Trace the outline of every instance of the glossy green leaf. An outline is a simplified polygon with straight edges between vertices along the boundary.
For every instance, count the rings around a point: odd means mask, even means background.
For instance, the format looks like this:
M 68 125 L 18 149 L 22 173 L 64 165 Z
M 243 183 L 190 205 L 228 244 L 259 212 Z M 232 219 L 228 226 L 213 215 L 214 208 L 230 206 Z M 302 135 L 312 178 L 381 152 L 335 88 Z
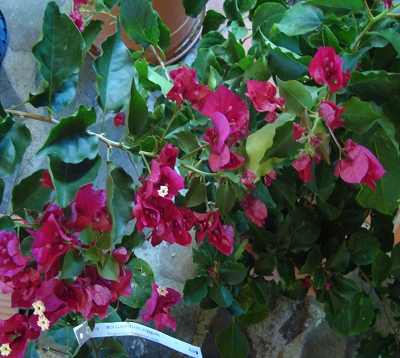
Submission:
M 226 21 L 226 17 L 222 14 L 214 10 L 211 9 L 207 11 L 207 12 L 203 22 L 203 27 L 202 34 L 203 36 L 207 33 L 211 31 L 218 30 L 219 27 Z M 183 1 L 185 7 L 185 2 L 193 3 L 193 4 L 198 2 L 189 1 L 191 0 L 187 1 Z
M 12 196 L 11 200 L 13 208 L 13 213 L 23 218 L 25 213 L 24 208 L 28 209 L 35 210 L 39 212 L 42 211 L 43 207 L 49 200 L 52 189 L 44 187 L 40 181 L 43 177 L 45 170 L 38 170 L 32 174 L 28 177 L 23 179 L 20 183 L 15 186 L 12 192 Z
M 219 306 L 224 307 L 228 307 L 232 304 L 233 300 L 232 294 L 231 294 L 230 290 L 221 284 L 221 285 L 216 284 L 214 283 L 210 290 L 210 295 L 211 297 Z
M 98 137 L 87 132 L 87 127 L 95 123 L 96 121 L 96 113 L 93 107 L 88 111 L 82 104 L 74 115 L 68 117 L 62 118 L 58 124 L 52 128 L 46 141 L 40 149 L 38 150 L 37 155 L 43 155 L 51 153 L 57 154 L 64 162 L 76 164 L 85 159 L 93 160 L 98 153 Z
M 330 14 L 334 14 L 338 16 L 342 16 L 346 15 L 355 10 L 361 11 L 365 10 L 365 3 L 361 0 L 309 0 L 305 1 L 305 5 L 313 5 L 321 9 L 324 13 L 328 15 Z
M 117 244 L 116 247 L 125 247 L 128 251 L 132 251 L 136 248 L 140 247 L 144 242 L 146 237 L 144 233 L 140 233 L 137 231 L 137 227 L 136 226 L 132 233 L 123 236 L 120 244 Z
M 400 161 L 397 150 L 393 145 L 392 141 L 383 130 L 379 130 L 374 136 L 373 148 L 380 163 L 386 171 L 386 172 L 380 180 L 376 181 L 377 186 L 375 191 L 370 188 L 369 186 L 363 185 L 361 190 L 357 196 L 357 200 L 362 206 L 376 209 L 382 213 L 390 215 L 398 208 L 398 198 L 400 198 L 400 188 L 398 184 L 398 179 L 400 175 Z
M 277 180 L 273 181 L 270 187 L 270 193 L 274 201 L 278 207 L 281 206 L 290 208 L 290 207 L 294 209 L 297 198 L 295 194 L 296 187 L 294 182 L 290 179 L 281 175 Z
M 358 72 L 356 71 L 352 73 L 352 77 L 348 85 L 348 91 L 358 96 L 362 101 L 369 102 L 374 102 L 380 104 L 391 101 L 396 94 L 400 91 L 400 73 L 388 73 L 384 71 L 378 71 Z
M 101 46 L 102 50 L 102 54 L 93 61 L 93 66 L 97 75 L 97 90 L 99 94 L 98 103 L 105 113 L 114 112 L 118 112 L 129 102 L 131 86 L 135 70 L 132 58 L 129 51 L 122 40 L 119 23 L 117 23 L 117 29 L 116 33 L 106 39 Z
M 102 161 L 101 155 L 97 155 L 95 159 L 91 160 L 86 159 L 77 164 L 65 163 L 55 154 L 49 154 L 47 160 L 52 181 L 56 190 L 57 202 L 60 207 L 64 208 L 73 201 L 80 187 L 93 182 L 97 177 Z
M 150 0 L 121 0 L 120 10 L 121 22 L 129 38 L 137 44 L 141 44 L 146 47 L 151 44 L 153 45 L 157 45 L 160 37 L 160 31 L 158 25 L 158 17 L 156 13 L 153 9 Z
M 292 80 L 296 80 L 303 76 L 308 74 L 308 68 L 311 61 L 311 56 L 300 56 L 289 50 L 285 48 L 276 46 L 265 37 L 265 41 L 269 47 L 268 56 L 268 67 L 271 73 L 278 77 L 283 81 Z
M 333 272 L 344 272 L 349 263 L 350 258 L 350 254 L 347 248 L 346 243 L 347 242 L 343 242 L 334 254 L 330 257 L 326 263 L 325 268 Z
M 114 236 L 114 239 L 119 237 L 124 231 L 128 223 L 132 217 L 132 209 L 134 204 L 135 188 L 132 177 L 128 174 L 125 171 L 122 167 L 117 166 L 111 162 L 107 162 L 108 170 L 108 175 L 106 180 L 107 196 L 107 206 L 112 223 L 112 232 Z
M 269 302 L 272 289 L 272 282 L 266 280 L 262 277 L 257 277 L 252 280 L 252 289 L 254 293 L 254 295 L 256 299 L 261 305 L 268 304 Z
M 278 77 L 277 82 L 280 96 L 285 98 L 285 108 L 288 113 L 294 114 L 300 117 L 303 113 L 305 109 L 311 109 L 312 105 L 312 97 L 310 93 L 304 85 L 297 81 L 292 80 L 288 81 L 281 81 Z
M 358 97 L 353 97 L 346 102 L 339 105 L 345 107 L 345 110 L 341 116 L 345 119 L 343 126 L 348 130 L 356 132 L 358 134 L 363 134 L 369 130 L 373 125 L 381 116 L 373 110 L 371 104 L 367 102 L 362 102 Z
M 271 276 L 276 265 L 276 252 L 277 251 L 273 250 L 268 253 L 267 254 L 263 252 L 261 253 L 255 263 L 254 268 L 255 273 L 260 276 Z
M 146 60 L 141 61 L 137 60 L 135 63 L 135 67 L 137 72 L 139 76 L 139 82 L 145 89 L 154 91 L 159 89 L 165 96 L 173 86 L 173 84 L 164 77 L 154 70 L 149 66 Z
M 325 201 L 327 200 L 334 190 L 337 179 L 338 178 L 334 175 L 335 167 L 329 164 L 324 161 L 319 162 L 313 169 L 313 176 L 312 181 L 305 183 L 307 187 L 313 191 L 317 195 L 320 200 Z
M 117 339 L 119 339 L 115 337 L 105 337 L 101 343 L 101 346 L 98 353 L 99 357 L 100 358 L 106 358 L 110 357 L 117 358 L 121 358 L 125 357 L 128 358 L 128 355 L 125 349 Z
M 376 34 L 376 33 L 385 38 L 390 42 L 397 52 L 398 53 L 400 53 L 400 34 L 392 28 L 390 28 L 376 32 L 371 32 L 371 34 Z
M 189 305 L 195 304 L 199 304 L 203 298 L 207 295 L 208 287 L 210 280 L 209 275 L 199 275 L 201 276 L 196 276 L 190 279 L 186 280 L 183 291 L 183 298 L 186 304 Z
M 253 194 L 255 198 L 260 200 L 265 204 L 267 208 L 275 208 L 276 206 L 269 192 L 268 188 L 263 182 L 263 180 L 259 180 L 255 185 L 254 189 Z
M 236 194 L 235 190 L 229 185 L 227 184 L 223 184 L 217 189 L 216 196 L 216 204 L 220 212 L 220 215 L 223 217 L 229 213 L 229 212 L 233 207 L 236 201 Z
M 183 131 L 179 132 L 173 134 L 177 139 L 180 150 L 181 149 L 187 154 L 199 148 L 198 140 L 196 136 L 192 133 L 188 131 Z
M 252 29 L 254 34 L 260 26 L 271 18 L 275 19 L 277 15 L 280 15 L 279 21 L 283 15 L 285 11 L 285 7 L 279 3 L 273 2 L 266 2 L 259 5 L 255 9 L 254 14 L 252 18 Z M 264 35 L 269 38 L 269 34 L 263 31 Z
M 289 36 L 296 36 L 300 35 L 305 34 L 314 30 L 320 26 L 324 19 L 323 13 L 317 8 L 309 6 L 305 6 L 302 2 L 296 4 L 284 13 L 282 20 L 278 24 L 278 29 L 282 32 Z
M 190 1 L 192 0 L 183 0 L 182 3 L 185 9 L 186 16 L 187 15 L 191 17 L 194 17 L 198 16 L 206 5 L 208 1 L 209 0 Z
M 218 349 L 221 354 L 222 358 L 229 358 L 233 357 L 238 358 L 243 358 L 247 357 L 250 351 L 249 345 L 248 341 L 244 335 L 240 330 L 233 319 L 231 324 L 216 335 L 216 344 Z
M 211 256 L 207 251 L 200 249 L 198 250 L 194 248 L 192 248 L 193 256 L 192 255 L 194 265 L 201 271 L 203 271 L 207 272 L 210 267 L 213 267 L 213 260 Z
M 359 293 L 354 296 L 350 302 L 349 307 L 349 312 L 348 314 L 350 327 L 350 331 L 349 335 L 358 335 L 364 332 L 368 329 L 372 322 L 375 316 L 374 311 L 374 303 L 372 298 L 364 293 Z
M 40 358 L 40 357 L 36 349 L 35 342 L 33 341 L 29 341 L 29 344 L 28 344 L 24 354 L 22 358 Z
M 315 214 L 311 212 L 307 209 L 301 206 L 297 206 L 293 213 L 293 221 L 292 225 L 294 230 L 294 234 L 295 240 L 292 245 L 292 250 L 300 250 L 307 249 L 318 239 L 321 232 L 321 226 L 320 222 Z
M 199 82 L 203 83 L 208 83 L 208 79 L 210 74 L 210 67 L 215 68 L 221 74 L 220 66 L 217 61 L 216 57 L 213 51 L 209 48 L 205 49 L 200 49 L 197 54 L 196 58 L 192 66 L 198 70 L 196 74 Z
M 298 154 L 298 150 L 303 145 L 293 140 L 293 126 L 292 122 L 286 122 L 281 126 L 276 129 L 275 135 L 273 139 L 273 145 L 267 149 L 260 163 L 264 162 L 271 158 L 279 158 L 292 159 Z
M 375 259 L 372 263 L 372 282 L 379 287 L 383 281 L 385 281 L 388 277 L 390 273 L 391 265 L 391 259 L 387 254 L 380 250 L 379 250 L 378 254 Z
M 29 237 L 25 237 L 20 243 L 20 248 L 21 252 L 24 256 L 32 258 L 33 261 L 34 259 L 31 248 L 35 240 L 36 239 L 32 236 L 27 236 Z
M 84 58 L 83 53 L 84 45 L 84 41 L 80 32 L 68 15 L 61 13 L 58 5 L 54 2 L 49 2 L 46 8 L 43 21 L 42 36 L 38 43 L 32 48 L 32 52 L 39 65 L 39 72 L 42 82 L 34 93 L 30 94 L 30 103 L 36 107 L 47 106 L 56 112 L 62 109 L 74 98 L 78 74 L 83 64 Z
M 90 50 L 93 44 L 98 36 L 102 30 L 103 21 L 97 20 L 92 19 L 85 27 L 82 33 L 81 33 L 85 43 L 84 50 L 85 53 Z
M 66 255 L 65 255 L 63 264 L 61 270 L 61 274 L 60 278 L 62 279 L 66 279 L 75 277 L 80 275 L 82 272 L 84 268 L 84 259 L 77 250 L 73 249 L 72 249 L 68 251 L 67 251 Z
M 131 293 L 129 297 L 121 296 L 120 298 L 121 302 L 133 308 L 139 308 L 143 307 L 146 301 L 150 298 L 152 293 L 152 289 L 151 285 L 154 281 L 154 274 L 151 268 L 147 262 L 139 258 L 135 258 L 127 262 L 126 267 L 131 270 L 132 274 L 131 285 L 132 289 Z
M 322 265 L 323 256 L 318 246 L 314 246 L 312 250 L 307 254 L 307 258 L 306 261 L 299 271 L 298 273 L 301 274 L 308 274 L 312 276 L 316 270 L 317 269 Z
M 223 9 L 228 19 L 232 21 L 236 21 L 238 22 L 240 26 L 245 26 L 243 18 L 241 13 L 240 13 L 237 0 L 225 0 L 223 4 Z
M 375 332 L 370 337 L 361 339 L 360 345 L 357 351 L 357 357 L 360 358 L 390 357 L 389 350 L 391 346 L 397 346 L 396 334 L 389 333 L 388 335 L 384 336 L 379 332 Z
M 108 255 L 105 255 L 104 265 L 99 262 L 97 264 L 97 270 L 99 274 L 99 275 L 108 280 L 111 280 L 119 282 L 119 264 L 115 257 L 107 254 Z
M 199 177 L 195 177 L 190 181 L 188 193 L 186 193 L 184 202 L 186 207 L 193 207 L 202 204 L 207 198 L 207 190 L 205 186 Z
M 246 313 L 238 317 L 238 321 L 243 324 L 247 326 L 254 325 L 262 322 L 268 316 L 269 312 L 270 312 L 268 303 L 264 303 L 262 304 L 260 303 L 256 300 L 254 300 L 251 306 Z
M 351 279 L 346 277 L 339 274 L 335 274 L 331 276 L 331 279 L 333 286 L 338 293 L 343 296 L 347 296 L 352 295 L 357 293 L 361 290 L 360 289 L 354 280 Z
M 380 245 L 377 239 L 367 231 L 359 231 L 352 234 L 349 239 L 348 246 L 348 250 L 350 254 L 351 260 L 355 263 L 359 265 L 366 265 L 372 263 L 378 254 Z
M 19 122 L 14 122 L 8 115 L 4 120 L 0 122 L 0 178 L 3 178 L 14 173 L 16 167 L 22 160 L 22 158 L 27 148 L 31 142 L 31 134 L 28 128 Z
M 224 261 L 220 267 L 219 274 L 228 285 L 237 285 L 239 284 L 244 280 L 247 275 L 247 268 L 240 263 L 233 261 Z
M 135 84 L 135 80 L 133 78 L 131 88 L 130 99 L 128 107 L 126 114 L 126 127 L 128 134 L 134 136 L 141 132 L 146 123 L 148 115 L 148 109 L 146 101 L 137 89 Z

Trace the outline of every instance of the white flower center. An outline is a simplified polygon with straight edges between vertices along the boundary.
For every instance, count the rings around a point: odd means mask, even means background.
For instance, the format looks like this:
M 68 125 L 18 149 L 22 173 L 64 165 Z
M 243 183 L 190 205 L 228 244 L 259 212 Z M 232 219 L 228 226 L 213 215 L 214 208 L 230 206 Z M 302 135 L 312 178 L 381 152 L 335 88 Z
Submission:
M 7 343 L 0 345 L 0 352 L 1 356 L 6 356 L 10 355 L 11 351 L 11 349 L 8 343 Z
M 168 291 L 166 287 L 161 287 L 160 285 L 157 289 L 157 291 L 160 296 L 164 296 L 165 297 L 168 293 Z
M 44 303 L 40 300 L 37 301 L 32 304 L 32 305 L 34 309 L 34 314 L 37 315 L 42 316 L 45 312 L 46 311 Z
M 158 193 L 161 197 L 165 197 L 168 193 L 168 187 L 166 186 L 160 186 L 160 190 L 159 188 Z
M 50 321 L 43 315 L 41 316 L 39 316 L 39 318 L 37 322 L 38 326 L 40 327 L 42 331 L 44 331 L 48 330 L 50 325 Z

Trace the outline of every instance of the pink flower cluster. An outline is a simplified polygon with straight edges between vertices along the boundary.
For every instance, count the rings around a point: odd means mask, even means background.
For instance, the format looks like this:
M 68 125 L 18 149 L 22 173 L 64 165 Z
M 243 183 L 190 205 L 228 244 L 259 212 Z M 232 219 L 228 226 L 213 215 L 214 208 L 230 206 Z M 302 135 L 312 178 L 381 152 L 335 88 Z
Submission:
M 337 161 L 334 175 L 342 177 L 340 178 L 348 183 L 363 183 L 375 190 L 376 186 L 375 181 L 380 179 L 384 175 L 385 170 L 374 155 L 366 148 L 354 142 L 350 139 L 347 139 L 343 148 L 339 148 L 344 157 Z M 320 47 L 310 64 L 309 71 L 312 78 L 319 84 L 327 84 L 333 94 L 340 88 L 345 88 L 350 78 L 350 71 L 343 72 L 343 61 L 335 52 L 334 48 L 324 47 Z M 293 122 L 293 136 L 295 140 L 301 143 L 309 142 L 309 150 L 302 149 L 298 158 L 293 161 L 292 165 L 299 173 L 300 177 L 304 182 L 308 182 L 312 180 L 312 163 L 318 163 L 321 159 L 318 153 L 313 149 L 319 146 L 323 134 L 319 133 L 320 138 L 315 136 L 311 129 Z M 340 117 L 346 108 L 338 106 L 333 102 L 328 100 L 323 100 L 320 104 L 318 112 L 319 117 L 325 120 L 325 122 L 332 136 L 334 136 L 334 130 L 343 126 L 344 119 Z
M 188 208 L 178 207 L 173 201 L 179 191 L 184 188 L 184 178 L 179 175 L 173 168 L 175 164 L 178 152 L 178 149 L 173 147 L 172 144 L 168 144 L 161 151 L 156 161 L 152 159 L 151 169 L 148 180 L 142 180 L 142 186 L 137 189 L 135 199 L 135 204 L 133 208 L 133 215 L 136 219 L 136 225 L 138 230 L 141 234 L 145 228 L 152 229 L 149 239 L 154 247 L 164 241 L 171 244 L 176 243 L 183 246 L 190 245 L 192 238 L 189 231 L 196 225 L 200 225 L 202 229 L 197 232 L 197 238 L 200 243 L 208 235 L 208 241 L 216 246 L 216 248 L 228 256 L 233 252 L 234 234 L 232 226 L 221 225 L 220 218 L 218 212 L 210 212 L 205 214 L 195 213 Z
M 129 296 L 132 289 L 130 285 L 132 272 L 124 267 L 131 254 L 124 248 L 119 248 L 112 251 L 112 255 L 119 266 L 119 274 L 118 281 L 107 280 L 98 273 L 96 266 L 88 265 L 71 285 L 58 278 L 62 256 L 71 250 L 77 250 L 76 245 L 84 249 L 90 248 L 79 240 L 79 233 L 91 224 L 93 232 L 103 233 L 111 230 L 112 226 L 107 214 L 105 190 L 93 190 L 91 183 L 79 189 L 76 197 L 66 210 L 48 203 L 44 208 L 43 213 L 37 219 L 33 227 L 38 227 L 37 231 L 28 230 L 34 239 L 31 250 L 34 261 L 20 252 L 20 239 L 14 232 L 0 231 L 0 288 L 2 292 L 11 294 L 11 307 L 30 308 L 38 302 L 43 306 L 43 311 L 30 317 L 18 314 L 5 321 L 0 320 L 0 342 L 5 350 L 10 351 L 13 357 L 22 357 L 26 348 L 28 339 L 37 339 L 41 330 L 46 330 L 60 318 L 70 312 L 79 313 L 86 318 L 91 319 L 96 315 L 102 318 L 106 316 L 110 303 L 117 301 L 122 296 Z M 47 171 L 41 181 L 45 187 L 54 188 Z

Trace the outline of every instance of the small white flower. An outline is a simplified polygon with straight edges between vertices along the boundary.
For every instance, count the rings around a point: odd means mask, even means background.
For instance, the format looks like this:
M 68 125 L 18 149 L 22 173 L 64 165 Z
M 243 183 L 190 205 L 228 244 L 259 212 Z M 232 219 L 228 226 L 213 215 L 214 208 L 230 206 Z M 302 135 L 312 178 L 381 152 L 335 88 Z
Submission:
M 168 293 L 168 291 L 166 287 L 161 287 L 160 285 L 157 289 L 158 294 L 161 296 L 162 296 L 166 297 Z
M 10 355 L 11 351 L 11 349 L 8 343 L 7 343 L 0 345 L 0 355 L 2 356 L 6 356 Z
M 168 187 L 166 186 L 160 186 L 160 190 L 159 188 L 158 193 L 161 197 L 165 197 L 168 193 Z
M 32 306 L 33 306 L 34 310 L 34 314 L 42 317 L 45 312 L 46 311 L 44 303 L 40 300 L 39 300 L 35 302 L 34 302 Z
M 37 323 L 39 327 L 40 327 L 42 331 L 45 331 L 49 329 L 50 325 L 50 321 L 43 315 L 41 316 L 39 316 Z

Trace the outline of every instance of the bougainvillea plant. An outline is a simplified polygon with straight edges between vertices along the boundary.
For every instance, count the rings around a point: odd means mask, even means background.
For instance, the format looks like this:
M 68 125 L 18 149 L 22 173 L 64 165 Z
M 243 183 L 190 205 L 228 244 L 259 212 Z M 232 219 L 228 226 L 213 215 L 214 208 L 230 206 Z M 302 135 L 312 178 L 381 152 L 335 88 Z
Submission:
M 189 305 L 195 304 L 206 310 L 223 306 L 232 316 L 232 324 L 217 336 L 217 346 L 225 358 L 235 349 L 235 357 L 245 357 L 250 349 L 236 326 L 257 324 L 269 315 L 269 295 L 275 291 L 294 300 L 303 300 L 310 288 L 324 305 L 327 323 L 340 334 L 361 336 L 358 357 L 399 356 L 400 245 L 394 245 L 393 223 L 400 197 L 399 121 L 400 105 L 400 2 L 368 0 L 304 0 L 289 8 L 283 0 L 224 0 L 224 14 L 207 11 L 194 62 L 165 66 L 163 52 L 169 46 L 169 32 L 147 0 L 94 1 L 74 0 L 73 14 L 62 14 L 54 1 L 48 4 L 44 15 L 42 36 L 32 50 L 42 82 L 36 91 L 28 94 L 25 103 L 48 110 L 46 116 L 0 107 L 0 170 L 2 186 L 17 169 L 32 140 L 26 121 L 40 120 L 53 125 L 36 154 L 47 158 L 47 167 L 29 174 L 12 189 L 12 212 L 0 219 L 0 289 L 11 296 L 12 307 L 23 309 L 8 320 L 0 321 L 0 356 L 35 357 L 35 339 L 44 331 L 65 347 L 65 355 L 100 357 L 111 341 L 89 340 L 81 349 L 69 331 L 81 322 L 122 321 L 142 317 L 144 321 L 154 320 L 157 329 L 177 327 L 169 309 L 182 298 Z M 156 284 L 151 267 L 134 253 L 146 239 L 154 246 L 164 243 L 193 247 L 192 258 L 198 275 L 186 281 L 183 292 Z M 92 62 L 97 78 L 97 109 L 80 105 L 63 118 L 57 113 L 66 107 L 71 108 L 84 58 L 101 29 L 102 21 L 90 19 L 93 12 L 108 13 L 115 5 L 120 5 L 116 33 L 105 40 L 99 56 Z M 121 39 L 121 25 L 131 39 L 159 53 L 160 64 L 148 64 L 142 51 L 128 51 Z M 93 129 L 103 127 L 106 120 L 124 129 L 123 139 L 109 137 Z M 391 333 L 374 332 L 375 321 L 386 314 L 392 325 Z M 183 1 L 187 13 L 195 17 L 208 1 Z M 103 161 L 107 170 L 104 188 L 94 188 Z M 125 165 L 114 164 L 114 152 L 125 152 Z M 127 356 L 119 341 L 112 341 L 113 353 Z

